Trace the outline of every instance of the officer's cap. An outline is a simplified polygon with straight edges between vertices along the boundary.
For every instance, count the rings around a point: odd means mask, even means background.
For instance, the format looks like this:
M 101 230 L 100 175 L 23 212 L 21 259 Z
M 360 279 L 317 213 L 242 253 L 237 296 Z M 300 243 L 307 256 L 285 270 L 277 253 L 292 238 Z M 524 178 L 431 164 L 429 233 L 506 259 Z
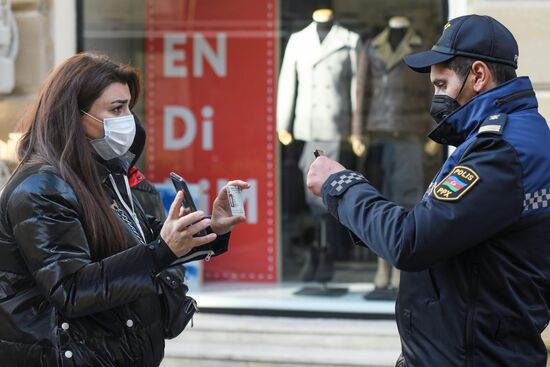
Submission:
M 416 72 L 430 72 L 431 65 L 441 63 L 451 59 L 456 56 L 463 56 L 486 61 L 510 65 L 517 69 L 517 62 L 519 53 L 517 43 L 511 32 L 502 24 L 490 16 L 482 16 L 473 14 L 459 17 L 449 21 L 444 27 L 443 33 L 435 45 L 430 50 L 413 54 L 405 57 L 406 64 Z

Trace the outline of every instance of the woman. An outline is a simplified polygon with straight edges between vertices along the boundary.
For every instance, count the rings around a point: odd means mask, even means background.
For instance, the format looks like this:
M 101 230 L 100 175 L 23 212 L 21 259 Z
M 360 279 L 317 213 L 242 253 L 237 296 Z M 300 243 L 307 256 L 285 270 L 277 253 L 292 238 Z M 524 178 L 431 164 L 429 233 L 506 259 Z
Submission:
M 127 174 L 131 190 L 134 195 L 139 201 L 145 213 L 153 216 L 160 220 L 164 221 L 166 218 L 164 207 L 160 194 L 155 187 L 146 177 L 143 173 L 139 171 L 136 165 L 142 154 L 145 147 L 146 139 L 146 132 L 138 117 L 134 113 L 134 117 L 136 129 L 135 137 L 133 142 L 129 149 L 131 156 L 127 158 L 131 160 Z
M 36 102 L 22 121 L 23 136 L 18 147 L 20 165 L 2 192 L 0 203 L 0 362 L 4 366 L 158 366 L 162 360 L 166 333 L 164 300 L 168 294 L 159 292 L 158 280 L 180 275 L 177 269 L 170 269 L 169 265 L 195 248 L 214 241 L 212 247 L 217 254 L 226 249 L 230 230 L 245 217 L 230 217 L 225 190 L 221 190 L 214 203 L 213 216 L 208 220 L 201 211 L 189 214 L 181 211 L 182 194 L 178 193 L 162 226 L 146 216 L 132 196 L 128 185 L 126 159 L 122 159 L 134 139 L 135 125 L 130 111 L 137 101 L 140 87 L 137 72 L 130 67 L 116 64 L 104 56 L 84 52 L 70 58 L 51 73 L 38 96 Z M 186 292 L 180 280 L 171 282 L 176 292 Z M 211 233 L 202 237 L 192 237 L 195 233 L 210 226 Z M 233 181 L 228 184 L 249 187 L 244 181 Z

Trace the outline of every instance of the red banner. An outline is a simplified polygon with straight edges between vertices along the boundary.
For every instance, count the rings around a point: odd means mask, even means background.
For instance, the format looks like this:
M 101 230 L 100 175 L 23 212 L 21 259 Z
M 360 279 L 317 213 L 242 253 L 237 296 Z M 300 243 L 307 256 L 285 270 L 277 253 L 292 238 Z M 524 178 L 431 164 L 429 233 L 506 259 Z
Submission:
M 205 264 L 205 280 L 258 281 L 270 282 L 277 280 L 276 231 L 276 217 L 274 97 L 275 63 L 275 0 L 147 0 L 146 79 L 145 85 L 147 130 L 146 170 L 149 180 L 159 183 L 167 181 L 169 172 L 175 171 L 198 188 L 199 207 L 208 212 L 218 191 L 229 179 L 244 179 L 253 185 L 243 193 L 248 223 L 239 225 L 232 234 L 229 252 Z

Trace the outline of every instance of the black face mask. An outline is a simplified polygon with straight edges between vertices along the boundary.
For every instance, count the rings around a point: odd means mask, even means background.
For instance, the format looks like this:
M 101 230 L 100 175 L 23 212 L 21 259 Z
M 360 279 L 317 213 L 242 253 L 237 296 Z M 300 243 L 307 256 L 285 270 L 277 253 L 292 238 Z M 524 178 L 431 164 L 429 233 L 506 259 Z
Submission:
M 470 72 L 470 68 L 467 74 L 457 95 L 455 98 L 445 95 L 434 95 L 432 101 L 430 110 L 430 114 L 435 122 L 439 124 L 451 114 L 461 106 L 457 101 L 464 87 Z

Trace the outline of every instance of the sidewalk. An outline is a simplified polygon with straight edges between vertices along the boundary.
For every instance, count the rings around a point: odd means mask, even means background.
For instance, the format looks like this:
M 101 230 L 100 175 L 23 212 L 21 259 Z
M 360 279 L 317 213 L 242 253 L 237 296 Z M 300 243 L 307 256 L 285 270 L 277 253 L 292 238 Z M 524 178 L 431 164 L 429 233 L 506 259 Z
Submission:
M 317 286 L 310 283 L 265 284 L 261 283 L 208 283 L 199 289 L 191 289 L 189 294 L 197 300 L 201 312 L 194 318 L 194 327 L 186 329 L 178 338 L 167 342 L 163 367 L 273 367 L 278 366 L 301 367 L 309 366 L 322 367 L 393 367 L 400 352 L 400 343 L 394 319 L 394 301 L 365 301 L 362 296 L 373 288 L 371 283 L 330 284 L 330 287 L 348 288 L 348 293 L 338 297 L 302 296 L 293 294 L 305 286 Z

